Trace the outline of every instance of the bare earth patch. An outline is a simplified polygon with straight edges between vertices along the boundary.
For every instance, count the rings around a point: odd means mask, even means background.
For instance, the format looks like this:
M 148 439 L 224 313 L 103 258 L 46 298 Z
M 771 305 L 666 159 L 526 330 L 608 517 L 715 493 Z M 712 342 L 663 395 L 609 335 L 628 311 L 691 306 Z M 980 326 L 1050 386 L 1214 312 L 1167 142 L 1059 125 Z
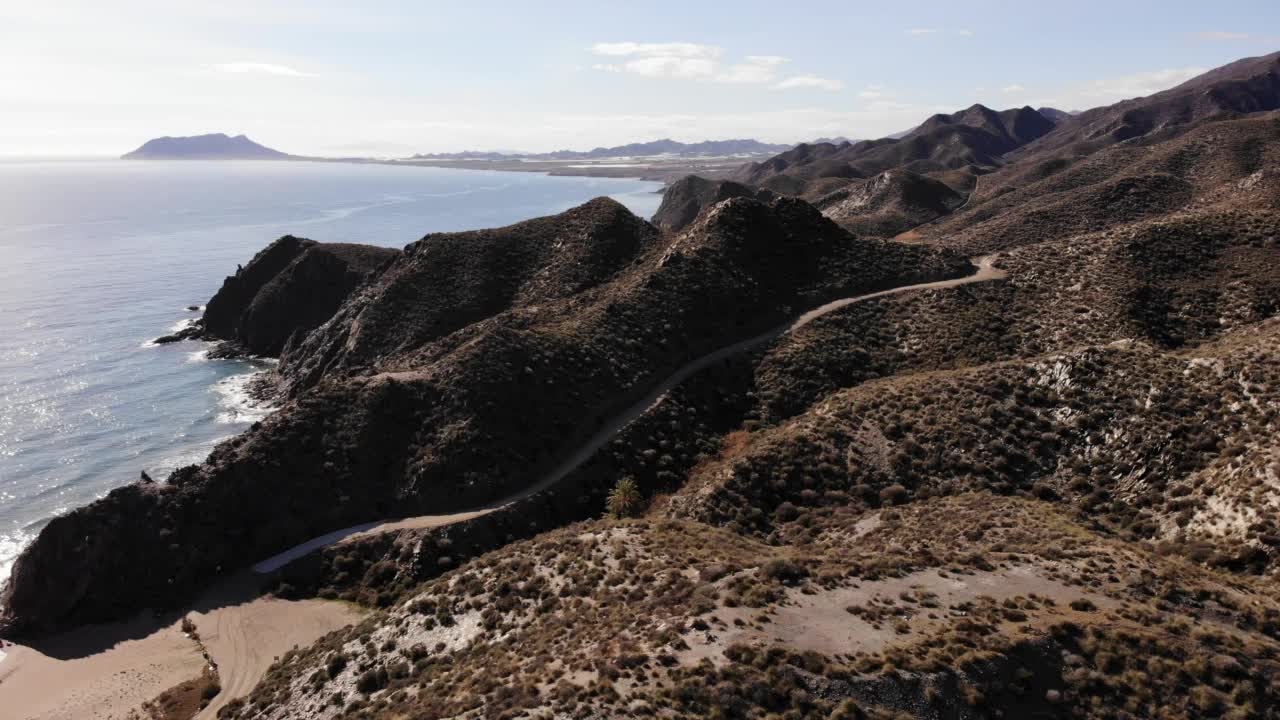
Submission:
M 876 652 L 908 635 L 917 634 L 966 613 L 958 606 L 984 597 L 999 601 L 1032 594 L 1064 605 L 1077 599 L 1087 599 L 1101 607 L 1114 606 L 1114 600 L 1047 578 L 1037 567 L 1019 566 L 1007 570 L 983 571 L 961 575 L 933 568 L 897 578 L 861 582 L 855 586 L 807 593 L 792 589 L 765 622 L 757 622 L 760 611 L 749 608 L 722 608 L 715 614 L 729 629 L 692 634 L 685 638 L 691 647 L 680 654 L 681 661 L 692 664 L 707 659 L 720 664 L 726 663 L 725 649 L 736 644 L 767 646 L 779 645 L 831 655 Z M 857 608 L 871 608 L 874 621 L 851 611 Z

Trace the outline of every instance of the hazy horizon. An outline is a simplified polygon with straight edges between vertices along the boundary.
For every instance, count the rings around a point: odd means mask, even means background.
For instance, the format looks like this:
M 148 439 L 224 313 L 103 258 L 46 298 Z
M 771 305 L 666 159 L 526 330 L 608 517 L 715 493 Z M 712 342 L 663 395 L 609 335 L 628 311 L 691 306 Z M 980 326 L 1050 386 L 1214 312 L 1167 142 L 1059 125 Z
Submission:
M 1016 14 L 997 1 L 963 7 L 926 1 L 909 12 L 814 1 L 790 6 L 784 15 L 768 3 L 744 2 L 732 12 L 660 1 L 631 8 L 566 1 L 538 7 L 430 6 L 381 1 L 360 9 L 290 3 L 192 2 L 176 8 L 151 0 L 130 0 L 110 7 L 74 0 L 53 6 L 19 2 L 0 8 L 8 32 L 0 49 L 5 78 L 0 93 L 9 115 L 0 157 L 115 157 L 154 137 L 212 133 L 243 134 L 266 146 L 301 155 L 378 155 L 508 149 L 535 152 L 617 145 L 669 137 L 683 142 L 743 138 L 786 144 L 822 136 L 879 137 L 909 128 L 930 115 L 981 103 L 997 109 L 1026 106 L 1081 110 L 1165 89 L 1217 65 L 1275 50 L 1280 38 L 1251 28 L 1280 26 L 1280 7 L 1270 3 L 1077 4 L 1070 9 L 1019 6 Z

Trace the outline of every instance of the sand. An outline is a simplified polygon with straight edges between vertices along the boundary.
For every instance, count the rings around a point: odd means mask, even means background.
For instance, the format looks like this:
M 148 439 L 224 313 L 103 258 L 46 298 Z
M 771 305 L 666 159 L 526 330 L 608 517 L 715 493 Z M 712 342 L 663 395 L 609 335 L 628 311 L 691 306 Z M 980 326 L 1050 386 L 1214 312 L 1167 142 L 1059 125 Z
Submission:
M 0 716 L 5 720 L 82 720 L 86 718 L 121 720 L 170 687 L 198 677 L 206 665 L 198 643 L 181 632 L 181 616 L 175 615 L 160 621 L 144 616 L 128 623 L 88 626 L 40 642 L 33 646 L 14 644 L 0 649 L 7 656 L 0 660 Z M 289 601 L 268 596 L 253 597 L 257 581 L 243 573 L 219 582 L 196 601 L 187 616 L 195 622 L 197 632 L 218 669 L 222 691 L 197 718 L 214 718 L 218 709 L 234 698 L 248 695 L 277 657 L 294 647 L 305 647 L 324 635 L 359 620 L 363 613 L 346 603 L 318 600 Z
M 189 614 L 211 657 L 217 665 L 222 692 L 196 717 L 201 720 L 215 718 L 218 709 L 235 698 L 247 696 L 263 677 L 273 662 L 290 649 L 306 647 L 325 635 L 355 622 L 363 617 L 363 613 L 351 605 L 335 601 L 313 600 L 291 601 L 265 596 L 243 603 Z
M 9 645 L 4 648 L 6 656 L 0 663 L 0 715 L 7 720 L 82 720 L 86 718 L 123 719 L 133 710 L 170 687 L 198 676 L 205 664 L 196 643 L 182 633 L 177 622 L 161 626 L 153 620 L 141 618 L 131 622 L 86 627 L 42 641 L 35 646 Z

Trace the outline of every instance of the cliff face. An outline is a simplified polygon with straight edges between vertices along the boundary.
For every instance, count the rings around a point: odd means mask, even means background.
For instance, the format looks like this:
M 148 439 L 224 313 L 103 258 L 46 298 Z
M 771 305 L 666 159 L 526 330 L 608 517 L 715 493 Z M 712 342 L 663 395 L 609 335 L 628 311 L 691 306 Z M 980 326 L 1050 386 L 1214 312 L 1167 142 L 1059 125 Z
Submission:
M 829 298 L 969 272 L 969 263 L 948 253 L 854 239 L 800 200 L 762 202 L 739 198 L 722 203 L 680 234 L 664 236 L 611 201 L 601 199 L 557 216 L 492 231 L 426 237 L 353 293 L 330 319 L 288 350 L 279 370 L 294 399 L 255 428 L 217 447 L 205 464 L 177 470 L 163 486 L 123 489 L 51 523 L 18 562 L 7 598 L 11 627 L 43 630 L 119 616 L 124 608 L 174 603 L 223 569 L 238 567 L 330 530 L 388 516 L 446 512 L 476 507 L 531 487 L 595 430 L 688 360 L 742 339 Z M 241 305 L 252 311 L 275 280 L 259 284 L 259 272 L 244 268 L 214 317 L 232 317 Z M 301 244 L 287 241 L 261 258 L 262 266 L 292 267 L 310 248 L 287 260 Z
M 200 336 L 206 339 L 228 341 L 247 354 L 277 357 L 291 338 L 301 339 L 307 332 L 328 320 L 350 293 L 368 277 L 400 254 L 398 250 L 364 245 L 319 243 L 286 235 L 272 243 L 233 275 L 226 278 L 221 288 L 208 303 L 198 329 Z

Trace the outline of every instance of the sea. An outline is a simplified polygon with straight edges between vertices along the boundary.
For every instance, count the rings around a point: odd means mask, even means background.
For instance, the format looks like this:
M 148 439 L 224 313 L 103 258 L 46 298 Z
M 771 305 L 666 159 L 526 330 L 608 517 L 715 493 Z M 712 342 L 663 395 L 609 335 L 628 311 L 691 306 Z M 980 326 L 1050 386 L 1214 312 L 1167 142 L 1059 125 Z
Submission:
M 610 195 L 646 219 L 658 208 L 660 184 L 646 181 L 369 164 L 308 162 L 170 162 L 103 160 L 0 161 L 0 584 L 7 578 L 14 558 L 49 519 L 138 479 L 143 470 L 160 482 L 176 467 L 200 462 L 216 444 L 269 413 L 272 408 L 256 406 L 246 393 L 246 380 L 270 361 L 209 360 L 206 344 L 192 341 L 157 347 L 151 341 L 192 321 L 225 278 L 272 240 L 287 233 L 312 239 L 402 247 L 427 233 L 495 227 L 564 210 L 599 196 Z

